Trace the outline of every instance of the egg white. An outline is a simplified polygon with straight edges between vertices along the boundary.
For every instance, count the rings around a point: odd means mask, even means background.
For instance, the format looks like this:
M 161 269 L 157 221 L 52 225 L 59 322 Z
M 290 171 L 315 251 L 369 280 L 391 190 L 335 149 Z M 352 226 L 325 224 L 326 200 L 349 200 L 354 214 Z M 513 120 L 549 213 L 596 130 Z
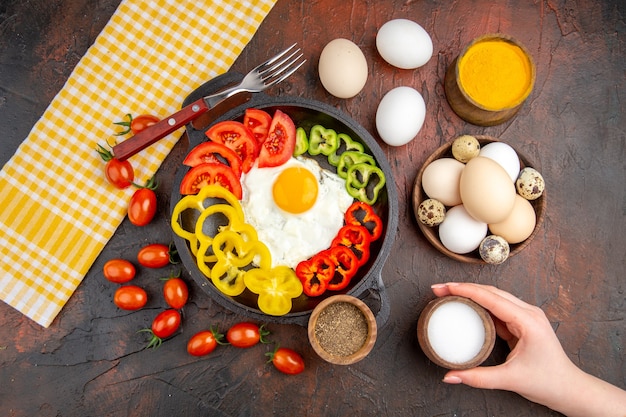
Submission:
M 272 255 L 272 266 L 283 265 L 295 268 L 298 263 L 329 247 L 332 241 L 343 224 L 344 213 L 353 202 L 353 198 L 347 193 L 344 180 L 334 173 L 324 169 L 314 160 L 302 157 L 292 158 L 284 164 L 277 167 L 259 168 L 255 165 L 248 173 L 243 175 L 241 179 L 243 194 L 241 202 L 246 221 L 256 229 L 260 241 L 266 244 Z M 274 182 L 280 173 L 288 167 L 302 167 L 313 173 L 318 182 L 318 197 L 312 208 L 302 214 L 293 214 L 282 210 L 274 203 L 272 190 Z

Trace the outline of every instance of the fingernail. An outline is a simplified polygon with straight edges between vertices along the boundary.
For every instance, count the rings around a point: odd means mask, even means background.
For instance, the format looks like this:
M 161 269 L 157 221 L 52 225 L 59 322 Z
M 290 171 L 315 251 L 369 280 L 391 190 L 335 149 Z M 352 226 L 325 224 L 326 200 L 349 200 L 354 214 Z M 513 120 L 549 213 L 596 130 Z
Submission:
M 445 284 L 446 286 L 451 287 L 457 286 L 461 284 L 457 282 L 449 282 Z
M 435 284 L 431 285 L 431 289 L 439 289 L 446 288 L 447 286 L 446 284 L 438 283 L 439 284 Z
M 443 382 L 449 384 L 461 384 L 462 382 L 461 378 L 457 376 L 446 376 L 443 378 Z

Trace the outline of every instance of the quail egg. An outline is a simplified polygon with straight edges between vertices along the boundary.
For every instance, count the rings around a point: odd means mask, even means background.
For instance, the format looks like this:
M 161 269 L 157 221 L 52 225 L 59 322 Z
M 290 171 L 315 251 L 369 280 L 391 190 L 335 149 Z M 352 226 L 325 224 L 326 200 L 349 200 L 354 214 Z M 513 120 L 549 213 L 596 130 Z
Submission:
M 445 206 L 439 201 L 435 199 L 426 199 L 419 204 L 417 211 L 417 217 L 419 221 L 423 224 L 427 226 L 432 227 L 439 225 L 444 220 L 446 211 Z
M 480 150 L 480 144 L 477 139 L 473 136 L 469 135 L 463 135 L 458 137 L 453 141 L 452 148 L 452 153 L 454 158 L 459 161 L 465 163 L 479 154 Z
M 545 189 L 545 182 L 541 174 L 533 168 L 527 167 L 520 172 L 516 182 L 516 187 L 518 194 L 528 200 L 534 200 L 540 197 L 543 193 Z
M 479 252 L 480 256 L 486 263 L 493 264 L 501 264 L 509 257 L 510 249 L 508 242 L 503 237 L 496 235 L 489 235 L 482 240 L 479 246 Z

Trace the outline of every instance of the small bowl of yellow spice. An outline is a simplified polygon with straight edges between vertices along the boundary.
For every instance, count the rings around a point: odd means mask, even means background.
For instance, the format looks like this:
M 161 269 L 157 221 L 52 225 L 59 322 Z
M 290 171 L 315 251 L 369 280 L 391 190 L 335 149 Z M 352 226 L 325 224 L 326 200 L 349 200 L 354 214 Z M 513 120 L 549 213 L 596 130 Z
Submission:
M 467 122 L 481 126 L 493 126 L 507 121 L 515 116 L 532 91 L 536 77 L 533 59 L 524 46 L 511 37 L 503 34 L 488 34 L 475 39 L 466 46 L 448 68 L 444 84 L 447 100 L 454 112 Z
M 338 294 L 324 300 L 313 310 L 308 323 L 308 337 L 313 348 L 320 357 L 331 364 L 340 365 L 351 365 L 365 358 L 373 348 L 377 337 L 377 326 L 375 318 L 371 310 L 361 299 L 345 294 Z

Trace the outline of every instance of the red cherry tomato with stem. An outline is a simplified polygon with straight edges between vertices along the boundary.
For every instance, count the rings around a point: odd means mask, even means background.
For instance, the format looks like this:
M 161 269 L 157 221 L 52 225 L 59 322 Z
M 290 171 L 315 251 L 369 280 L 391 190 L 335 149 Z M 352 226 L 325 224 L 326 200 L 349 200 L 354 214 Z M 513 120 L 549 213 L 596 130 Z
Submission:
M 211 328 L 211 330 L 205 330 L 197 333 L 188 341 L 187 348 L 188 353 L 194 356 L 204 356 L 214 351 L 217 345 L 224 345 L 223 339 L 224 335 L 218 332 L 217 328 Z
M 265 329 L 263 325 L 259 326 L 253 323 L 247 322 L 242 322 L 234 325 L 227 331 L 226 338 L 231 345 L 241 348 L 248 348 L 253 346 L 260 342 L 261 343 L 269 343 L 264 338 L 271 333 Z
M 158 314 L 153 321 L 150 329 L 141 329 L 140 332 L 147 332 L 152 335 L 151 339 L 146 348 L 152 347 L 155 349 L 161 345 L 163 340 L 172 336 L 179 328 L 182 319 L 178 310 L 174 309 L 168 309 Z
M 140 265 L 150 268 L 161 268 L 166 266 L 171 263 L 174 264 L 178 263 L 176 256 L 176 252 L 169 246 L 162 244 L 155 243 L 144 246 L 138 253 L 137 258 Z
M 131 223 L 137 226 L 144 226 L 150 223 L 156 214 L 157 208 L 157 199 L 154 191 L 157 186 L 153 177 L 144 186 L 135 191 L 130 200 L 128 207 L 128 217 Z
M 104 170 L 105 171 L 105 175 L 109 183 L 119 189 L 124 189 L 133 184 L 134 178 L 134 170 L 129 160 L 121 161 L 114 157 L 110 151 L 99 144 L 96 150 L 104 161 L 106 162 Z
M 125 283 L 130 281 L 134 278 L 136 274 L 136 270 L 133 264 L 127 260 L 121 259 L 111 259 L 104 264 L 103 269 L 103 274 L 106 279 L 111 282 L 116 283 Z
M 145 114 L 134 117 L 130 123 L 130 128 L 133 134 L 136 134 L 155 124 L 160 121 L 159 117 L 152 115 Z
M 163 287 L 163 295 L 166 302 L 169 306 L 175 309 L 180 309 L 187 303 L 188 297 L 188 288 L 186 283 L 178 276 L 173 276 L 165 279 L 166 281 Z
M 266 355 L 270 358 L 267 363 L 272 362 L 275 368 L 281 372 L 292 375 L 298 374 L 304 371 L 305 367 L 304 361 L 301 355 L 294 351 L 288 348 L 282 348 L 277 346 L 273 352 L 267 352 Z
M 160 119 L 156 116 L 144 114 L 133 118 L 132 114 L 128 113 L 125 117 L 129 120 L 118 121 L 120 122 L 114 122 L 115 125 L 121 126 L 125 128 L 124 130 L 116 133 L 115 136 L 121 136 L 130 133 L 136 134 L 144 130 L 148 127 L 157 123 Z
M 145 290 L 140 287 L 133 285 L 127 285 L 118 288 L 114 295 L 114 302 L 119 309 L 128 310 L 138 310 L 145 306 L 148 298 Z

